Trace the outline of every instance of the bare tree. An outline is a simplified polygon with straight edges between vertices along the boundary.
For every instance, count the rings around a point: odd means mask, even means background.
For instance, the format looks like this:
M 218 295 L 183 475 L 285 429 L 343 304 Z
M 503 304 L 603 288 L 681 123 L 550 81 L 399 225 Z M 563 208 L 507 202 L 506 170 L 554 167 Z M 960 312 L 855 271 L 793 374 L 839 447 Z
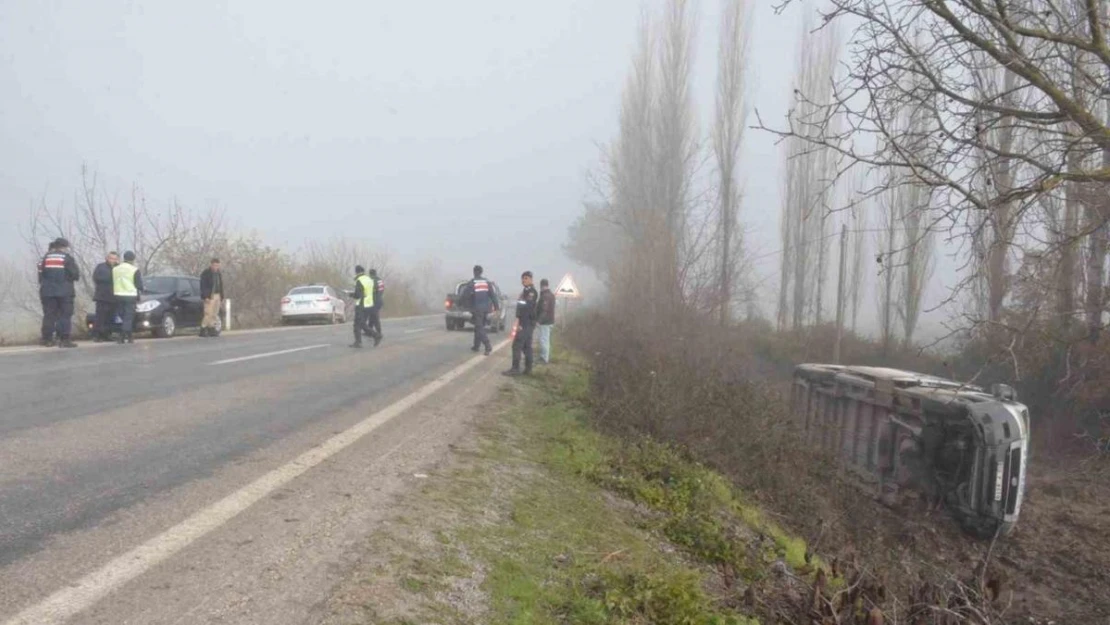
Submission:
M 876 238 L 876 246 L 878 250 L 877 260 L 880 270 L 878 289 L 878 313 L 881 344 L 885 353 L 889 353 L 894 340 L 894 317 L 897 277 L 897 268 L 895 257 L 900 245 L 898 222 L 898 207 L 901 201 L 896 187 L 889 186 L 879 198 L 879 220 L 881 228 Z
M 719 37 L 716 112 L 712 135 L 712 141 L 719 177 L 718 205 L 719 271 L 720 324 L 725 325 L 731 320 L 731 308 L 736 277 L 736 268 L 740 251 L 740 230 L 736 227 L 739 203 L 736 175 L 736 168 L 744 131 L 747 109 L 744 95 L 749 31 L 749 15 L 746 0 L 722 0 L 722 16 Z
M 820 323 L 825 269 L 821 262 L 827 257 L 828 241 L 827 227 L 836 170 L 835 153 L 821 146 L 815 146 L 816 137 L 796 137 L 787 142 L 787 154 L 783 214 L 780 224 L 784 252 L 780 292 L 779 316 L 781 326 L 789 307 L 792 328 L 800 329 L 810 311 Z M 820 30 L 813 37 L 804 37 L 799 52 L 794 91 L 796 103 L 789 117 L 802 129 L 816 129 L 814 117 L 822 112 L 814 103 L 829 95 L 839 55 L 840 43 L 834 28 Z M 803 32 L 811 32 L 812 17 L 808 14 L 803 23 Z
M 1110 157 L 1101 159 L 1110 145 L 1110 120 L 1105 113 L 1110 94 L 1105 87 L 1110 76 L 1110 51 L 1106 36 L 1106 3 L 1100 0 L 1019 0 L 1000 2 L 973 0 L 828 0 L 827 25 L 847 19 L 854 25 L 850 45 L 854 53 L 830 98 L 806 97 L 817 112 L 807 121 L 791 116 L 786 130 L 761 126 L 783 137 L 834 150 L 852 163 L 899 169 L 919 183 L 933 189 L 934 205 L 943 208 L 933 219 L 945 221 L 955 237 L 964 229 L 983 233 L 979 243 L 988 317 L 1001 317 L 1008 290 L 1009 263 L 1021 252 L 1013 247 L 1013 238 L 1044 194 L 1067 191 L 1062 220 L 1051 244 L 1059 253 L 1055 303 L 1064 320 L 1076 314 L 1079 286 L 1085 282 L 1088 329 L 1101 325 L 1105 271 L 1105 225 L 1110 216 L 1083 201 L 1085 189 L 1110 183 Z M 897 111 L 905 107 L 920 109 L 930 122 L 930 140 L 922 146 L 914 130 L 894 122 Z M 983 77 L 1001 76 L 1001 84 L 984 90 Z M 1086 266 L 1080 267 L 1080 250 L 1086 251 Z M 1058 256 L 1052 250 L 1041 259 Z
M 858 331 L 858 316 L 860 307 L 866 288 L 866 269 L 867 247 L 871 205 L 870 199 L 861 203 L 857 203 L 853 208 L 849 222 L 851 254 L 849 261 L 847 292 L 851 329 L 854 334 Z
M 710 222 L 704 209 L 709 203 L 692 189 L 700 151 L 691 93 L 691 79 L 695 16 L 691 0 L 669 0 L 658 23 L 645 14 L 640 26 L 637 48 L 622 97 L 619 134 L 605 153 L 604 169 L 597 182 L 598 199 L 587 205 L 585 215 L 571 228 L 568 249 L 593 267 L 604 266 L 612 286 L 621 290 L 613 301 L 632 306 L 654 318 L 679 311 L 682 306 L 698 305 L 711 281 Z M 601 229 L 612 235 L 603 244 L 617 254 L 597 253 L 592 243 Z
M 903 341 L 908 348 L 911 344 L 923 306 L 924 290 L 934 267 L 933 233 L 930 227 L 930 188 L 917 184 L 912 184 L 903 188 L 899 211 L 899 224 L 902 231 L 902 245 L 898 300 L 898 314 L 903 326 Z

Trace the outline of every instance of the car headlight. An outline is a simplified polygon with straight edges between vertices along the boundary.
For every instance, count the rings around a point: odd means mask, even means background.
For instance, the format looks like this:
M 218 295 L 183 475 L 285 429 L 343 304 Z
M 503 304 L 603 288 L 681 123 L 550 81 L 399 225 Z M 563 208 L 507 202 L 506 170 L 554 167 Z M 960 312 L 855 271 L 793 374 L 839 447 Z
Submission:
M 148 313 L 158 308 L 161 304 L 161 302 L 157 300 L 151 300 L 139 303 L 136 307 L 136 312 L 143 313 Z

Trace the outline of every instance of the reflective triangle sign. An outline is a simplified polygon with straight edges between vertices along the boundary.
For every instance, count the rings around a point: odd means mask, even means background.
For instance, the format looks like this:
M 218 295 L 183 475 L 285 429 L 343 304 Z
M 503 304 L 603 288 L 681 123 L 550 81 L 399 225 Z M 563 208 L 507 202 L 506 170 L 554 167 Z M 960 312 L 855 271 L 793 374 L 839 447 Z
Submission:
M 555 292 L 557 297 L 572 298 L 577 298 L 581 297 L 579 290 L 570 274 L 567 274 L 560 282 Z

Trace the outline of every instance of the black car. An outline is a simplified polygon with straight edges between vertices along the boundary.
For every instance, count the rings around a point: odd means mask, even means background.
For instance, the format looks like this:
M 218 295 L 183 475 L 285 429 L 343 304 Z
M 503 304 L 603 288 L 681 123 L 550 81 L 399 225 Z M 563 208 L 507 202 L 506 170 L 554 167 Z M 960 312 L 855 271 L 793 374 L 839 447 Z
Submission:
M 200 295 L 200 279 L 186 276 L 143 276 L 144 288 L 140 295 L 134 321 L 134 332 L 150 332 L 156 337 L 167 338 L 175 336 L 182 328 L 199 328 L 203 319 L 203 301 Z M 95 325 L 95 314 L 89 313 L 86 319 L 87 327 L 91 333 Z M 118 333 L 122 322 L 118 314 L 114 317 L 111 330 Z M 222 311 L 217 320 L 217 329 L 222 328 Z

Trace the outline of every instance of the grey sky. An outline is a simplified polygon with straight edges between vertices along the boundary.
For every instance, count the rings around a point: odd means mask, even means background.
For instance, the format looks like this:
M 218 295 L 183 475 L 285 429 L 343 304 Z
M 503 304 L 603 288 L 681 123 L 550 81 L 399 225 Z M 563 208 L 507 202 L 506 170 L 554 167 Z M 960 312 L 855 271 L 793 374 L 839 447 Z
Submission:
M 255 0 L 167 3 L 118 0 L 30 2 L 0 1 L 0 125 L 6 143 L 0 161 L 0 244 L 18 247 L 28 205 L 44 193 L 50 202 L 70 201 L 84 160 L 101 173 L 107 185 L 124 193 L 134 180 L 154 203 L 176 197 L 187 206 L 223 205 L 241 229 L 257 231 L 269 242 L 295 249 L 311 238 L 349 235 L 389 249 L 404 262 L 435 256 L 463 275 L 478 260 L 504 281 L 526 266 L 555 279 L 572 267 L 560 251 L 566 230 L 588 192 L 585 173 L 598 162 L 598 147 L 615 133 L 620 91 L 634 43 L 641 0 L 567 0 L 523 3 L 511 0 L 392 2 L 323 1 L 310 4 Z M 750 100 L 770 120 L 781 119 L 788 104 L 799 11 L 776 17 L 767 1 L 755 1 Z M 775 274 L 777 238 L 780 154 L 769 135 L 749 131 L 741 165 L 746 187 L 744 214 L 752 253 L 765 255 L 760 272 Z M 711 120 L 718 5 L 714 0 L 702 0 L 695 83 L 703 126 Z

